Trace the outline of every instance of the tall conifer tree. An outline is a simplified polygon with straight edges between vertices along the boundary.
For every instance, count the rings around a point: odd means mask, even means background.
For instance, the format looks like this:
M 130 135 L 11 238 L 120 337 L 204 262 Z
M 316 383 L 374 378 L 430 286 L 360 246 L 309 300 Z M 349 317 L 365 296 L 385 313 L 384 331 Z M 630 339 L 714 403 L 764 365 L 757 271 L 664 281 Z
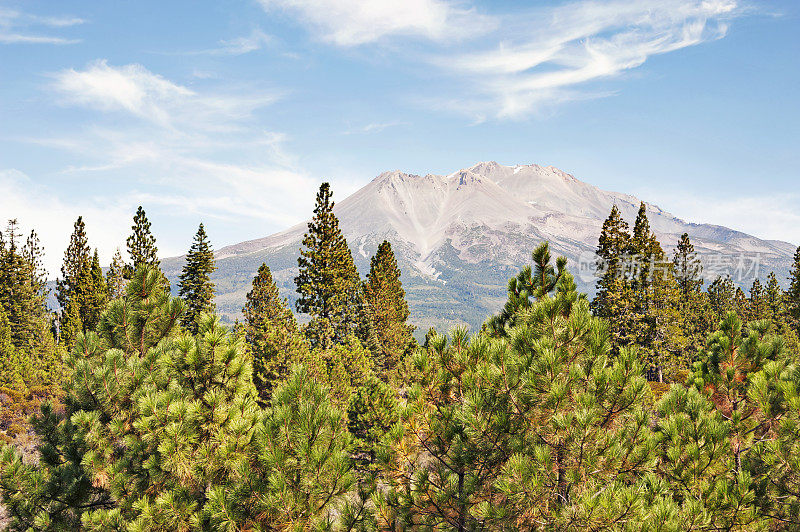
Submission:
M 753 282 L 750 289 L 750 295 L 748 300 L 746 318 L 747 321 L 770 319 L 769 308 L 767 302 L 766 293 L 762 284 L 757 277 Z
M 633 298 L 631 284 L 629 277 L 630 258 L 629 254 L 631 238 L 628 225 L 622 217 L 618 207 L 614 205 L 609 216 L 603 224 L 596 253 L 597 257 L 597 270 L 596 295 L 590 306 L 595 314 L 608 320 L 614 348 L 632 343 L 633 330 L 632 320 L 633 312 Z
M 19 389 L 24 387 L 24 369 L 23 364 L 20 364 L 20 353 L 16 348 L 12 340 L 12 331 L 11 324 L 3 308 L 2 302 L 0 302 L 0 389 Z
M 47 287 L 47 272 L 44 266 L 44 251 L 40 243 L 39 237 L 35 230 L 31 230 L 22 252 L 23 257 L 27 263 L 30 270 L 30 281 L 36 293 L 46 294 L 50 291 Z
M 109 293 L 109 297 L 112 299 L 116 299 L 123 296 L 125 286 L 127 282 L 125 278 L 125 264 L 119 248 L 117 248 L 107 273 L 106 281 Z
M 20 247 L 20 237 L 16 220 L 10 220 L 4 235 L 0 232 L 0 307 L 3 315 L 0 319 L 0 358 L 0 381 L 10 386 L 17 392 L 26 393 L 33 387 L 43 386 L 48 387 L 56 383 L 59 375 L 60 355 L 57 351 L 51 329 L 51 315 L 46 306 L 47 289 L 46 284 L 46 273 L 42 266 L 42 251 L 36 233 L 32 231 L 24 245 Z M 0 405 L 0 418 L 7 422 L 10 415 L 28 416 L 25 404 L 7 404 Z
M 253 357 L 253 379 L 262 401 L 268 401 L 275 386 L 287 378 L 292 362 L 302 362 L 308 350 L 304 339 L 299 331 L 294 315 L 288 307 L 285 298 L 281 298 L 268 266 L 262 263 L 252 284 L 252 290 L 247 294 L 245 306 L 243 310 L 245 338 Z
M 660 246 L 651 231 L 645 203 L 641 202 L 634 225 L 629 251 L 633 255 L 638 267 L 636 273 L 633 277 L 634 288 L 641 292 L 646 291 L 652 279 L 652 274 L 655 267 L 655 261 L 662 258 L 658 256 L 660 250 Z
M 735 292 L 733 300 L 733 304 L 734 312 L 738 315 L 741 320 L 746 321 L 749 319 L 749 301 L 741 287 L 737 285 Z
M 91 296 L 92 300 L 89 303 L 89 312 L 85 326 L 89 330 L 94 330 L 98 323 L 101 314 L 108 300 L 108 288 L 100 265 L 98 252 L 95 248 L 91 266 L 91 273 L 92 289 Z
M 160 262 L 157 255 L 158 249 L 156 245 L 156 240 L 151 231 L 151 225 L 142 206 L 139 206 L 133 218 L 132 233 L 127 239 L 127 248 L 131 262 L 131 266 L 134 271 L 145 265 L 152 265 L 159 268 Z M 132 277 L 132 272 L 128 272 L 128 278 Z
M 790 283 L 788 291 L 786 295 L 787 301 L 787 309 L 793 321 L 797 331 L 800 333 L 800 247 L 798 247 L 795 253 L 792 267 L 790 271 L 789 281 Z
M 679 240 L 673 255 L 673 270 L 679 291 L 679 317 L 681 321 L 683 334 L 688 341 L 692 351 L 696 352 L 703 344 L 708 333 L 719 320 L 712 317 L 709 306 L 709 300 L 702 292 L 703 280 L 701 276 L 703 269 L 702 263 L 697 255 L 687 233 L 684 233 Z
M 295 282 L 300 296 L 296 304 L 298 311 L 311 315 L 312 321 L 306 329 L 312 344 L 342 343 L 348 335 L 355 333 L 360 324 L 360 281 L 352 256 L 333 210 L 334 205 L 330 185 L 326 182 L 321 185 L 315 201 L 314 216 L 308 225 L 298 260 L 299 272 Z
M 71 238 L 65 254 L 61 270 L 62 278 L 57 281 L 57 298 L 62 308 L 61 324 L 63 330 L 67 331 L 66 340 L 71 342 L 74 332 L 93 330 L 96 326 L 105 301 L 105 288 L 98 259 L 96 263 L 96 269 L 92 269 L 94 262 L 86 235 L 85 226 L 81 216 L 76 220 Z
M 714 318 L 718 324 L 727 313 L 734 310 L 734 301 L 736 288 L 730 277 L 722 277 L 720 276 L 709 285 L 707 292 L 709 303 L 714 314 Z
M 371 260 L 371 266 L 364 287 L 364 303 L 371 310 L 372 326 L 376 336 L 379 359 L 378 363 L 386 373 L 391 371 L 398 363 L 411 344 L 413 327 L 408 324 L 409 309 L 400 278 L 401 273 L 389 241 L 384 241 L 378 248 L 376 255 Z
M 703 284 L 703 280 L 701 276 L 703 269 L 702 263 L 696 253 L 687 233 L 683 233 L 674 252 L 673 261 L 676 280 L 680 288 L 683 297 L 686 301 L 693 295 L 697 293 L 701 290 Z
M 632 237 L 630 241 L 629 254 L 632 266 L 631 279 L 631 294 L 634 302 L 626 308 L 632 309 L 632 337 L 635 343 L 644 348 L 652 364 L 659 371 L 659 380 L 663 379 L 663 369 L 675 370 L 679 365 L 687 365 L 689 361 L 676 359 L 676 355 L 683 350 L 685 339 L 682 333 L 680 315 L 680 292 L 674 276 L 673 263 L 668 261 L 662 247 L 651 229 L 647 215 L 646 203 L 641 202 L 635 223 Z
M 13 342 L 18 349 L 29 351 L 33 349 L 46 314 L 45 302 L 46 288 L 42 274 L 37 271 L 36 263 L 30 263 L 31 257 L 34 253 L 30 248 L 31 239 L 25 246 L 20 246 L 20 238 L 17 221 L 14 219 L 9 221 L 4 235 L 0 233 L 0 304 L 2 304 L 9 323 Z M 36 238 L 34 244 L 39 243 Z
M 768 277 L 767 287 L 765 293 L 767 308 L 767 312 L 770 318 L 778 325 L 784 323 L 786 318 L 786 295 L 779 283 L 774 272 L 771 272 Z
M 85 223 L 80 215 L 76 220 L 69 244 L 65 252 L 61 270 L 61 278 L 56 281 L 56 297 L 63 310 L 67 308 L 69 301 L 74 297 L 81 297 L 85 287 L 81 285 L 81 278 L 87 270 L 91 269 L 91 251 L 86 234 Z
M 59 343 L 65 347 L 67 351 L 71 351 L 79 334 L 84 330 L 84 324 L 81 318 L 80 310 L 80 305 L 77 299 L 72 299 L 67 303 L 67 307 L 60 313 Z
M 186 302 L 187 309 L 183 317 L 183 325 L 194 334 L 197 330 L 199 316 L 204 312 L 213 312 L 214 283 L 210 279 L 210 275 L 216 270 L 214 256 L 202 223 L 201 223 L 195 236 L 194 241 L 186 257 L 186 261 L 179 281 L 179 294 Z
M 599 274 L 596 289 L 596 296 L 591 305 L 597 314 L 607 317 L 612 313 L 608 293 L 616 288 L 616 284 L 625 276 L 623 272 L 625 257 L 630 245 L 629 227 L 622 217 L 618 207 L 614 205 L 609 216 L 604 222 L 602 227 L 597 250 L 597 268 Z

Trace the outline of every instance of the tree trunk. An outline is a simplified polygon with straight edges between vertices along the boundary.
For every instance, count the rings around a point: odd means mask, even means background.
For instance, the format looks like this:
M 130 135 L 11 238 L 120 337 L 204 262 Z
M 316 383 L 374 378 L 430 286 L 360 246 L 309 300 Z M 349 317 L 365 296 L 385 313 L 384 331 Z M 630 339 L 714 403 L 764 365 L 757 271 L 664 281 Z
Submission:
M 568 502 L 568 498 L 566 478 L 566 473 L 564 465 L 564 447 L 563 443 L 559 443 L 556 447 L 557 488 L 558 505 L 563 505 Z
M 458 504 L 458 511 L 457 530 L 460 532 L 466 531 L 465 524 L 465 504 L 463 496 L 464 478 L 464 472 L 460 471 L 458 475 L 458 495 L 459 499 Z

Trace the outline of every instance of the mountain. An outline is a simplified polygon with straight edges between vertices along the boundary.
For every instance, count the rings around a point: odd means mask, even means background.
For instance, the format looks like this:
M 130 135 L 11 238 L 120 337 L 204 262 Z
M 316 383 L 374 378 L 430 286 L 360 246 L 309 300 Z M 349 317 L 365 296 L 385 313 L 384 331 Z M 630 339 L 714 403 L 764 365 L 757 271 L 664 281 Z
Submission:
M 390 241 L 397 256 L 412 313 L 411 320 L 424 332 L 430 325 L 445 330 L 463 323 L 475 329 L 505 301 L 507 279 L 530 261 L 530 253 L 542 240 L 550 241 L 554 254 L 565 254 L 581 290 L 593 292 L 593 256 L 602 224 L 615 203 L 632 226 L 641 201 L 630 195 L 604 191 L 552 166 L 524 165 L 506 166 L 493 162 L 484 162 L 448 175 L 414 175 L 397 171 L 385 172 L 352 195 L 336 203 L 335 210 L 361 274 L 368 272 L 369 260 L 384 239 Z M 764 278 L 772 270 L 783 280 L 787 277 L 795 247 L 787 242 L 764 240 L 721 226 L 688 223 L 648 203 L 648 215 L 652 229 L 670 255 L 681 234 L 687 232 L 706 265 L 705 276 L 710 279 L 727 272 L 746 289 L 755 275 Z M 225 247 L 216 252 L 218 270 L 213 277 L 217 287 L 217 310 L 229 321 L 238 317 L 255 272 L 263 261 L 269 266 L 282 293 L 293 303 L 296 298 L 293 280 L 297 272 L 297 256 L 306 227 L 305 222 L 273 235 Z M 185 257 L 162 260 L 164 272 L 176 284 Z

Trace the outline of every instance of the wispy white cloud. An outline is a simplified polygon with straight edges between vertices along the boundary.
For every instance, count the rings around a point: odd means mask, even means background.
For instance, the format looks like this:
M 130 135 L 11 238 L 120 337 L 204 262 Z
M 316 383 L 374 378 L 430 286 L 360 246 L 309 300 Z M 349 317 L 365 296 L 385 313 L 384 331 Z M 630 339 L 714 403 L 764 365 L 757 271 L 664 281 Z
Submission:
M 104 59 L 91 64 L 84 70 L 69 69 L 55 74 L 55 88 L 63 94 L 69 103 L 94 107 L 102 111 L 126 111 L 147 119 L 166 124 L 170 119 L 168 108 L 178 105 L 187 98 L 195 97 L 195 93 L 187 88 L 173 83 L 158 75 L 153 74 L 140 65 L 134 64 L 117 68 L 108 65 Z
M 240 55 L 259 50 L 273 43 L 273 38 L 259 29 L 254 29 L 250 35 L 227 40 L 222 40 L 219 47 L 211 52 L 228 55 Z
M 124 191 L 122 199 L 101 195 L 113 192 L 98 192 L 97 204 L 109 203 L 121 206 L 107 217 L 129 221 L 131 209 L 140 204 L 180 217 L 200 215 L 204 218 L 267 226 L 273 231 L 305 218 L 306 210 L 298 210 L 298 206 L 310 206 L 318 182 L 298 168 L 296 157 L 285 149 L 286 134 L 265 130 L 259 121 L 258 112 L 278 99 L 278 94 L 250 87 L 220 91 L 217 80 L 208 80 L 191 87 L 166 78 L 138 64 L 116 66 L 100 59 L 80 69 L 70 69 L 52 74 L 53 81 L 45 87 L 61 105 L 80 106 L 95 112 L 87 114 L 86 122 L 72 125 L 70 131 L 45 137 L 14 139 L 57 149 L 80 162 L 76 165 L 63 167 L 58 174 L 61 181 L 73 180 L 77 188 L 87 181 L 115 183 L 103 190 Z M 0 212 L 22 211 L 19 217 L 36 220 L 38 224 L 60 224 L 60 235 L 64 230 L 63 220 L 52 219 L 46 214 L 49 209 L 66 212 L 73 218 L 83 212 L 93 212 L 92 204 L 56 204 L 56 192 L 34 187 L 23 202 L 23 192 L 29 184 L 19 173 L 0 175 L 0 191 L 9 191 L 0 201 Z M 127 230 L 121 229 L 115 233 L 116 239 Z M 171 251 L 166 247 L 160 251 L 166 255 Z
M 182 85 L 174 83 L 138 64 L 133 64 L 116 67 L 108 64 L 106 60 L 99 60 L 91 63 L 83 70 L 68 69 L 53 74 L 54 89 L 62 95 L 65 103 L 81 105 L 103 111 L 123 111 L 160 125 L 179 128 L 188 124 L 196 128 L 218 130 L 228 128 L 235 121 L 248 118 L 255 110 L 273 103 L 280 95 L 277 91 L 240 94 L 200 94 Z
M 739 0 L 578 0 L 566 3 L 546 3 L 542 6 L 485 13 L 464 3 L 445 0 L 382 1 L 364 2 L 357 0 L 260 0 L 266 9 L 281 9 L 295 16 L 312 30 L 316 37 L 338 46 L 381 45 L 387 37 L 414 37 L 427 39 L 430 45 L 423 55 L 406 47 L 401 48 L 404 60 L 416 61 L 420 66 L 431 65 L 444 75 L 457 80 L 447 92 L 435 98 L 424 98 L 425 104 L 466 113 L 477 121 L 489 119 L 518 119 L 544 112 L 563 102 L 606 96 L 615 92 L 590 86 L 593 82 L 610 79 L 643 65 L 649 58 L 725 37 L 730 21 L 748 10 Z M 458 51 L 453 51 L 453 41 L 459 42 Z
M 388 128 L 390 128 L 408 124 L 407 122 L 399 120 L 392 120 L 394 121 L 380 122 L 373 122 L 357 127 L 352 127 L 343 132 L 344 135 L 378 133 Z
M 257 51 L 276 44 L 276 39 L 259 28 L 255 28 L 248 35 L 227 39 L 222 39 L 218 41 L 217 46 L 205 49 L 173 52 L 155 51 L 151 52 L 161 55 L 194 56 L 204 55 L 219 56 L 231 56 L 242 55 Z
M 640 0 L 632 2 L 618 0 L 598 1 L 583 0 L 558 7 L 536 10 L 502 24 L 503 39 L 493 47 L 452 55 L 437 55 L 431 61 L 441 68 L 470 80 L 474 93 L 455 103 L 484 118 L 521 118 L 540 111 L 543 107 L 561 102 L 592 97 L 592 91 L 584 88 L 591 82 L 612 78 L 644 64 L 649 58 L 724 37 L 728 29 L 728 22 L 743 11 L 734 0 Z
M 114 112 L 122 114 L 122 120 L 114 119 L 115 127 L 95 124 L 85 128 L 82 137 L 46 139 L 42 137 L 35 142 L 60 146 L 87 156 L 102 154 L 103 165 L 77 168 L 70 171 L 126 166 L 135 163 L 169 162 L 171 166 L 197 171 L 224 172 L 220 179 L 232 181 L 238 187 L 242 181 L 259 180 L 259 162 L 248 166 L 222 165 L 216 161 L 225 160 L 233 154 L 240 160 L 268 160 L 271 164 L 289 165 L 293 162 L 280 147 L 287 139 L 281 132 L 264 131 L 253 117 L 257 111 L 275 102 L 280 96 L 278 92 L 266 92 L 262 89 L 223 93 L 210 90 L 195 90 L 169 80 L 137 64 L 116 67 L 102 60 L 92 63 L 82 70 L 69 69 L 54 74 L 53 89 L 63 97 L 62 103 L 88 107 L 104 113 Z
M 52 29 L 63 28 L 82 24 L 86 21 L 77 17 L 67 16 L 45 17 L 34 15 L 0 7 L 0 44 L 50 44 L 61 45 L 78 43 L 81 39 L 67 38 L 54 35 L 42 34 L 43 28 Z
M 68 27 L 86 23 L 86 20 L 76 17 L 69 16 L 53 17 L 45 17 L 30 15 L 28 15 L 28 18 L 33 21 L 42 25 L 58 28 L 63 27 Z
M 372 0 L 367 2 L 360 0 L 259 0 L 266 10 L 283 10 L 297 16 L 314 31 L 319 38 L 339 46 L 355 46 L 378 41 L 395 36 L 407 36 L 438 41 L 459 39 L 483 33 L 497 26 L 494 18 L 480 14 L 474 9 L 447 0 Z

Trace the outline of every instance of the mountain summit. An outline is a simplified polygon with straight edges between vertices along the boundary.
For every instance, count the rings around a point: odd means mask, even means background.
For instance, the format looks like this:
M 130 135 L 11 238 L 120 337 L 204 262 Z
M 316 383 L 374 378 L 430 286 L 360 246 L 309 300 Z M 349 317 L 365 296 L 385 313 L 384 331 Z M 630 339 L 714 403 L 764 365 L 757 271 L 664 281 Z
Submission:
M 615 203 L 626 220 L 633 224 L 641 200 L 629 195 L 602 190 L 552 166 L 526 165 L 506 166 L 493 162 L 483 162 L 447 175 L 416 175 L 395 171 L 382 173 L 361 189 L 336 204 L 335 210 L 362 275 L 368 268 L 369 259 L 383 240 L 390 240 L 398 259 L 411 309 L 411 321 L 421 327 L 448 327 L 463 322 L 474 328 L 503 304 L 507 279 L 529 262 L 531 250 L 543 240 L 549 240 L 554 253 L 566 255 L 582 289 L 592 292 L 593 280 L 590 268 L 602 224 Z M 705 275 L 710 278 L 728 273 L 747 286 L 754 275 L 764 277 L 773 269 L 780 278 L 786 278 L 795 247 L 785 242 L 763 240 L 722 226 L 687 223 L 652 204 L 647 204 L 649 223 L 665 249 L 671 250 L 685 231 L 707 265 Z M 230 319 L 237 317 L 258 266 L 266 261 L 284 295 L 294 302 L 294 286 L 300 242 L 307 226 L 305 222 L 273 235 L 225 247 L 216 252 L 217 309 Z M 162 261 L 169 279 L 176 279 L 184 259 L 180 257 Z

